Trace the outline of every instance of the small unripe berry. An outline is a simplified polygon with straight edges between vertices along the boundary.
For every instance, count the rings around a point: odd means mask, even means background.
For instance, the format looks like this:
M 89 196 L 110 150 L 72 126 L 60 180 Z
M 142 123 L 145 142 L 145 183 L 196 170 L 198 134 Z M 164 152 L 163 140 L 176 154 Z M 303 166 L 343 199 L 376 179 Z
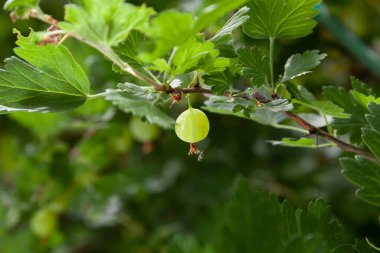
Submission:
M 205 113 L 198 109 L 195 109 L 191 107 L 185 111 L 177 118 L 175 127 L 175 131 L 178 137 L 182 140 L 189 143 L 195 143 L 200 141 L 204 139 L 208 135 L 209 129 L 209 121 Z
M 48 208 L 44 208 L 39 210 L 32 216 L 30 225 L 31 227 L 31 231 L 37 236 L 42 238 L 46 238 L 56 231 L 58 223 L 58 218 L 56 213 L 52 210 Z

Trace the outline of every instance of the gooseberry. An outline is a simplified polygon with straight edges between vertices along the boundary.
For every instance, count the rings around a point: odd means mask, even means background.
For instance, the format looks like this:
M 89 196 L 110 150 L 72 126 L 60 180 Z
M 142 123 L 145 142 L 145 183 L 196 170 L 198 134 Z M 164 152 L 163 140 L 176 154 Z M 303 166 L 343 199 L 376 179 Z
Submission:
M 209 121 L 205 113 L 200 110 L 190 107 L 185 111 L 177 118 L 175 126 L 175 131 L 177 136 L 182 140 L 189 143 L 195 143 L 200 141 L 204 139 L 208 135 L 209 129 Z
M 30 225 L 32 233 L 39 237 L 43 238 L 47 238 L 50 235 L 56 230 L 58 223 L 58 218 L 56 213 L 52 210 L 48 208 L 44 208 L 39 210 L 32 216 Z

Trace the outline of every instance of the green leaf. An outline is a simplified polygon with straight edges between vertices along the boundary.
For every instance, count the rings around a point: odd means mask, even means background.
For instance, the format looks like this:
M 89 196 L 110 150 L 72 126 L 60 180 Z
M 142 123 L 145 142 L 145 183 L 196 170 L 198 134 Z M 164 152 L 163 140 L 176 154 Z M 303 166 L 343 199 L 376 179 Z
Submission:
M 277 253 L 334 252 L 333 249 L 342 247 L 346 247 L 347 252 L 352 252 L 353 245 L 344 237 L 344 232 L 339 224 L 332 216 L 330 208 L 320 199 L 309 203 L 307 210 L 295 209 L 286 201 L 282 204 L 274 197 L 266 193 L 259 191 L 252 191 L 246 182 L 241 180 L 237 182 L 232 199 L 225 204 L 222 213 L 219 208 L 217 213 L 220 213 L 214 235 L 216 243 L 216 252 L 230 253 L 243 252 L 268 253 L 269 252 Z
M 218 95 L 222 95 L 232 87 L 233 77 L 229 71 L 224 71 L 226 72 L 218 72 L 206 75 L 203 76 L 204 83 L 209 86 L 211 86 L 211 90 L 216 94 Z
M 352 116 L 349 118 L 334 118 L 332 123 L 332 127 L 337 130 L 337 134 L 339 135 L 350 134 L 350 141 L 354 143 L 359 143 L 362 141 L 361 136 L 361 128 L 366 127 L 368 123 L 364 115 L 369 112 L 366 107 L 357 102 L 353 95 L 347 91 L 342 88 L 339 88 L 330 86 L 328 87 L 324 87 L 323 94 L 327 98 L 335 104 L 344 109 L 344 112 L 349 114 Z
M 355 91 L 357 91 L 363 94 L 368 96 L 373 94 L 373 92 L 372 88 L 363 82 L 356 78 L 352 76 L 351 77 L 351 85 Z
M 118 45 L 118 46 L 113 48 L 116 53 L 120 56 L 122 60 L 126 62 L 132 67 L 137 70 L 139 70 L 143 68 L 144 67 L 142 62 L 138 59 L 139 50 L 141 46 L 141 44 L 144 44 L 145 39 L 145 35 L 139 31 L 133 30 L 131 32 L 126 40 Z
M 267 38 L 279 38 L 294 39 L 306 36 L 311 33 L 317 22 L 313 19 L 318 13 L 315 6 L 319 4 L 322 0 L 251 0 L 248 6 L 250 9 L 249 13 L 250 19 L 244 25 L 244 31 L 250 36 L 254 38 L 264 39 Z
M 214 25 L 216 21 L 223 17 L 228 13 L 238 8 L 250 0 L 237 0 L 233 1 L 227 0 L 220 0 L 202 9 L 202 10 L 197 19 L 195 26 L 195 31 L 200 31 L 205 28 L 206 28 L 211 25 Z
M 173 75 L 183 74 L 191 71 L 197 69 L 199 61 L 204 58 L 211 55 L 213 59 L 218 55 L 218 51 L 214 49 L 214 46 L 212 42 L 204 42 L 206 43 L 197 42 L 194 40 L 190 40 L 178 47 L 176 51 L 174 56 L 173 61 L 174 68 L 172 72 Z
M 380 133 L 380 105 L 373 103 L 371 103 L 368 108 L 369 112 L 369 114 L 365 115 L 367 120 L 371 127 L 379 133 Z
M 80 5 L 74 4 L 70 4 L 66 5 L 66 9 L 65 20 L 68 22 L 61 22 L 60 26 L 63 30 L 77 34 L 86 39 L 89 44 L 97 48 L 115 46 L 125 40 L 133 29 L 144 31 L 147 29 L 150 16 L 154 14 L 154 10 L 143 5 L 139 7 L 126 3 L 122 0 L 111 0 L 107 1 L 99 0 L 82 0 Z
M 269 62 L 268 57 L 263 55 L 261 51 L 258 47 L 247 47 L 243 48 L 240 48 L 236 51 L 243 66 L 243 72 L 246 77 L 251 78 L 254 86 L 260 86 L 266 83 L 268 79 L 269 73 Z
M 356 156 L 355 159 L 346 157 L 340 159 L 340 163 L 343 168 L 342 172 L 345 177 L 356 185 L 360 187 L 356 193 L 357 197 L 373 205 L 380 206 L 380 165 L 361 156 Z
M 287 61 L 285 67 L 285 72 L 281 82 L 285 82 L 293 79 L 299 76 L 304 75 L 308 73 L 311 73 L 311 70 L 319 65 L 323 59 L 328 55 L 326 54 L 319 54 L 319 50 L 314 50 L 310 51 L 306 51 L 302 54 L 296 54 L 291 56 Z
M 305 137 L 298 139 L 288 138 L 284 138 L 280 141 L 269 141 L 274 145 L 291 147 L 310 148 L 314 148 L 331 147 L 332 145 L 328 143 L 317 144 L 315 139 L 307 138 L 303 138 Z
M 158 57 L 166 54 L 170 50 L 174 47 L 182 44 L 195 35 L 194 24 L 195 26 L 195 21 L 193 15 L 189 13 L 183 13 L 175 10 L 171 10 L 162 12 L 152 20 L 151 27 L 147 31 L 148 35 L 157 42 L 155 50 L 152 57 Z
M 362 138 L 363 140 L 366 145 L 375 156 L 379 159 L 380 159 L 380 134 L 376 131 L 372 129 L 364 128 L 362 130 Z
M 202 76 L 203 80 L 206 85 L 211 86 L 211 90 L 217 94 L 217 95 L 221 95 L 225 93 L 227 91 L 231 89 L 235 81 L 240 77 L 241 71 L 240 65 L 235 61 L 232 61 L 231 66 L 226 69 L 225 71 L 221 72 L 213 72 L 209 74 L 205 75 Z
M 115 105 L 121 110 L 127 113 L 131 113 L 138 117 L 142 117 L 146 118 L 149 123 L 155 124 L 163 128 L 168 129 L 173 129 L 175 122 L 173 118 L 172 118 L 164 112 L 164 105 L 168 102 L 164 100 L 163 95 L 155 91 L 152 87 L 148 87 L 140 86 L 133 84 L 127 83 L 117 85 L 120 90 L 107 90 L 106 100 L 111 101 Z
M 5 11 L 6 10 L 11 11 L 11 16 L 16 16 L 17 18 L 21 18 L 25 19 L 29 17 L 29 14 L 31 10 L 41 11 L 40 10 L 39 5 L 40 0 L 7 0 L 7 1 L 4 6 Z
M 290 83 L 287 86 L 289 91 L 294 98 L 292 101 L 293 103 L 302 105 L 307 107 L 313 110 L 315 110 L 324 114 L 332 116 L 336 118 L 348 118 L 349 114 L 344 113 L 344 109 L 335 104 L 329 100 L 316 100 L 313 94 L 309 92 L 306 88 L 300 85 L 297 85 Z
M 39 46 L 36 41 L 36 35 L 32 32 L 28 37 L 24 37 L 18 34 L 18 41 L 16 42 L 19 47 L 14 50 L 16 54 L 24 60 L 14 57 L 7 59 L 6 62 L 5 70 L 0 70 L 0 110 L 7 111 L 56 112 L 70 110 L 78 107 L 85 102 L 89 92 L 90 86 L 88 78 L 82 68 L 77 64 L 68 50 L 62 45 L 58 46 L 52 45 Z
M 249 8 L 247 7 L 243 7 L 230 18 L 226 23 L 210 40 L 213 41 L 217 41 L 224 37 L 225 36 L 231 34 L 233 30 L 234 30 L 242 25 L 249 19 L 249 15 L 246 15 L 249 10 Z
M 352 96 L 354 97 L 357 102 L 358 103 L 363 107 L 368 107 L 370 103 L 374 102 L 372 103 L 380 104 L 380 98 L 376 98 L 375 96 L 371 95 L 366 95 L 359 92 L 355 90 L 351 91 Z

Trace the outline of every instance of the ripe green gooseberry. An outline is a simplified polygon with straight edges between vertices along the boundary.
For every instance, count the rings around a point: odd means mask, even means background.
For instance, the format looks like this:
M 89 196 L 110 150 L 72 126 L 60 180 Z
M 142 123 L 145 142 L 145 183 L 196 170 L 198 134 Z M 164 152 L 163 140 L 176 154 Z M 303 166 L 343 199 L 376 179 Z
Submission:
M 31 219 L 30 226 L 32 233 L 39 237 L 44 238 L 46 238 L 53 233 L 57 229 L 58 223 L 58 218 L 56 213 L 52 210 L 48 208 L 43 208 L 45 209 L 41 209 L 34 213 Z
M 177 118 L 175 126 L 175 131 L 177 136 L 182 140 L 189 143 L 195 143 L 200 141 L 204 139 L 208 134 L 210 126 L 209 121 L 205 113 L 200 110 L 190 107 L 185 111 Z
M 143 122 L 141 119 L 137 118 L 132 118 L 129 125 L 130 131 L 131 134 L 134 139 L 142 143 L 145 143 L 154 141 L 159 136 L 160 130 L 158 126 L 147 122 Z

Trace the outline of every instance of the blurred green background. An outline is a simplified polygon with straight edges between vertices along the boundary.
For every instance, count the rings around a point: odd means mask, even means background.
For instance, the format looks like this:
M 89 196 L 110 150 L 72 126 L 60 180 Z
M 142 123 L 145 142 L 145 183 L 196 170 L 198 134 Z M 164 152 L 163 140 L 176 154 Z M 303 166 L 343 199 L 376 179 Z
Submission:
M 2 253 L 47 252 L 164 252 L 166 244 L 175 233 L 191 234 L 205 241 L 209 238 L 208 232 L 213 225 L 210 221 L 215 211 L 226 201 L 230 187 L 237 176 L 245 177 L 253 187 L 272 192 L 280 197 L 289 199 L 295 206 L 305 207 L 309 201 L 322 197 L 331 205 L 335 215 L 356 236 L 369 238 L 380 245 L 379 209 L 368 205 L 355 198 L 355 187 L 342 177 L 337 159 L 341 152 L 335 148 L 315 150 L 296 149 L 273 146 L 265 141 L 295 136 L 290 132 L 271 128 L 237 118 L 209 114 L 211 129 L 209 137 L 199 145 L 205 154 L 202 161 L 187 156 L 188 146 L 176 138 L 174 132 L 161 131 L 159 138 L 154 142 L 152 152 L 144 152 L 144 145 L 135 140 L 129 130 L 130 116 L 118 111 L 108 103 L 100 100 L 93 100 L 73 112 L 62 114 L 37 114 L 17 113 L 0 116 L 0 248 Z M 349 88 L 349 79 L 352 74 L 378 90 L 380 80 L 355 56 L 355 52 L 347 50 L 326 24 L 320 24 L 312 35 L 297 41 L 281 42 L 276 50 L 276 65 L 281 66 L 291 54 L 315 48 L 329 55 L 315 73 L 300 80 L 312 91 L 320 95 L 322 85 L 335 85 Z M 374 50 L 380 53 L 380 2 L 376 0 L 333 0 L 324 2 L 330 11 L 353 33 Z M 101 91 L 128 79 L 112 72 L 112 66 L 99 53 L 70 39 L 65 42 L 90 78 L 93 91 Z M 15 39 L 12 29 L 16 28 L 26 35 L 30 28 L 36 30 L 47 29 L 46 25 L 34 20 L 11 22 L 6 12 L 0 11 L 0 67 L 6 58 L 12 56 Z M 58 229 L 47 239 L 42 240 L 31 233 L 31 219 L 39 210 L 56 205 L 60 210 Z M 136 4 L 145 3 L 159 11 L 168 8 L 177 8 L 195 13 L 214 1 L 151 0 L 147 1 L 130 1 Z M 61 21 L 63 17 L 63 0 L 42 0 L 42 9 Z M 263 43 L 250 40 L 237 32 L 244 43 Z M 210 29 L 210 34 L 223 24 L 227 17 Z M 174 116 L 180 111 L 182 105 L 177 105 L 171 110 Z

